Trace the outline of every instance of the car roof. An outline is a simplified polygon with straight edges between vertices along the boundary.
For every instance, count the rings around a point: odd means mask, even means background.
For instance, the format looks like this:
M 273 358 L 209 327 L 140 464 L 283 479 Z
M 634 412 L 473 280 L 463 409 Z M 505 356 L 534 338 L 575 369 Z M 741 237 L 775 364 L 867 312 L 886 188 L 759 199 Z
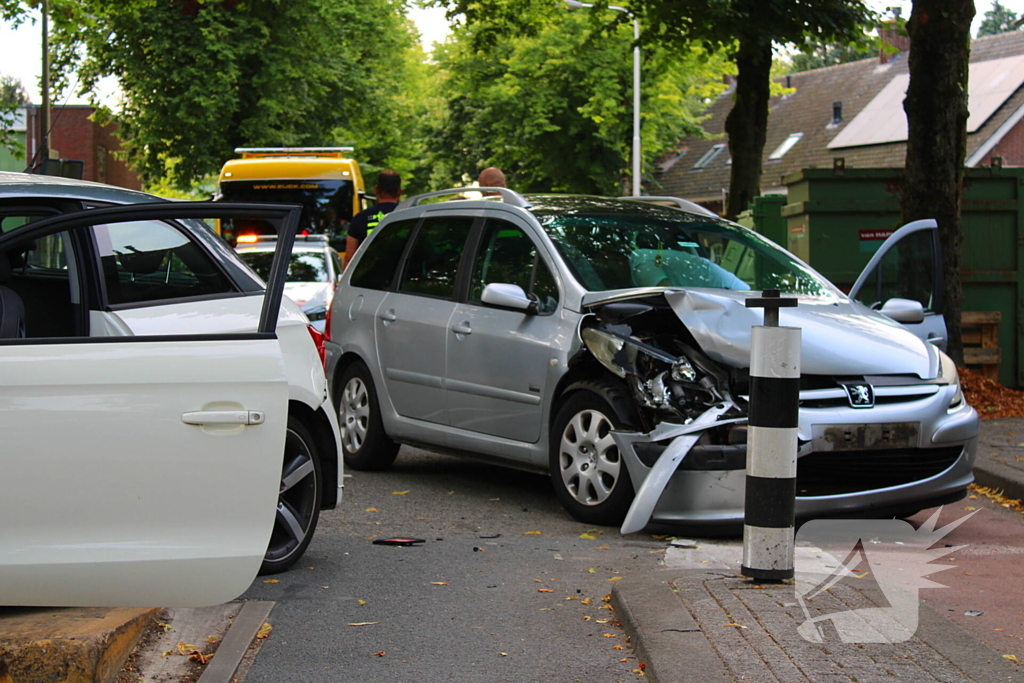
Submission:
M 23 197 L 27 196 L 85 200 L 124 204 L 163 201 L 168 200 L 146 193 L 89 181 L 46 175 L 0 171 L 0 199 L 12 197 Z

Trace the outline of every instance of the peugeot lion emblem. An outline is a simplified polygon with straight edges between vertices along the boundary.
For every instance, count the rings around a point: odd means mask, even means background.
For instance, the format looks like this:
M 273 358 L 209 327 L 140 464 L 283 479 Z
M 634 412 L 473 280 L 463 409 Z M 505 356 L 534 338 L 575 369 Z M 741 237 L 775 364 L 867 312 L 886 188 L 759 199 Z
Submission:
M 863 383 L 852 382 L 848 383 L 841 383 L 846 392 L 851 407 L 856 408 L 870 408 L 874 406 L 875 402 L 874 393 L 871 384 Z

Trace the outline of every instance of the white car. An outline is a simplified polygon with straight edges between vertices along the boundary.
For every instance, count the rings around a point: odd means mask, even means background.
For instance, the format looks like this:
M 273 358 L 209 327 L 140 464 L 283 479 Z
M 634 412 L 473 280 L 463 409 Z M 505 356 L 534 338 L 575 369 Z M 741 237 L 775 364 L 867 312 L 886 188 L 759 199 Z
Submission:
M 336 286 L 343 270 L 340 257 L 336 250 L 329 245 L 325 235 L 298 235 L 291 254 L 284 291 L 286 296 L 300 306 L 314 327 L 320 332 L 324 331 L 326 309 L 330 306 Z M 263 279 L 267 279 L 275 250 L 275 238 L 253 235 L 241 235 L 235 249 L 243 261 L 248 265 Z M 247 236 L 251 240 L 243 241 Z
M 322 366 L 322 341 L 297 306 L 282 297 L 286 259 L 278 260 L 266 287 L 202 220 L 246 216 L 277 226 L 282 250 L 290 247 L 298 217 L 298 208 L 251 205 L 163 202 L 152 196 L 68 179 L 0 173 L 0 430 L 3 441 L 4 496 L 0 496 L 0 605 L 198 605 L 224 602 L 244 592 L 256 574 L 285 570 L 301 556 L 313 535 L 321 507 L 334 507 L 342 496 L 338 429 Z

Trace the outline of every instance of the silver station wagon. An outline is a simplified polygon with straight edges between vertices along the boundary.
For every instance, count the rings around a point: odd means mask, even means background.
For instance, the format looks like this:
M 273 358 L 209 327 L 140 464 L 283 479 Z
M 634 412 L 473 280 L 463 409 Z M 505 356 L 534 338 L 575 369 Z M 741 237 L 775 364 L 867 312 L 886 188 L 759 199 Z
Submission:
M 327 326 L 328 374 L 339 413 L 346 465 L 357 470 L 383 470 L 392 464 L 403 442 L 550 474 L 557 497 L 574 517 L 589 524 L 622 525 L 624 534 L 645 528 L 727 526 L 743 521 L 751 326 L 762 324 L 762 311 L 745 307 L 745 300 L 773 288 L 798 299 L 798 306 L 780 311 L 781 325 L 802 328 L 797 517 L 903 515 L 961 498 L 970 482 L 979 426 L 977 414 L 964 400 L 954 363 L 933 342 L 942 342 L 935 223 L 923 220 L 903 227 L 877 252 L 849 296 L 774 242 L 681 199 L 530 195 L 496 187 L 492 196 L 470 201 L 450 190 L 411 198 L 383 221 L 355 255 L 336 293 Z

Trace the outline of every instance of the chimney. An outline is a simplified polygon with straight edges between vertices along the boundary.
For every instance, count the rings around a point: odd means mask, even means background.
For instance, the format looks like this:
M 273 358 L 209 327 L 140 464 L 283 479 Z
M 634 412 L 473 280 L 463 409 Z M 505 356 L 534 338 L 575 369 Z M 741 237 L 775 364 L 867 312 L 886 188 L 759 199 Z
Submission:
M 901 28 L 897 21 L 888 21 L 878 28 L 879 39 L 881 43 L 879 53 L 879 64 L 887 64 L 900 52 L 908 51 L 910 48 L 910 39 L 905 30 Z
M 842 101 L 838 101 L 832 103 L 832 124 L 837 125 L 843 122 L 842 109 Z

